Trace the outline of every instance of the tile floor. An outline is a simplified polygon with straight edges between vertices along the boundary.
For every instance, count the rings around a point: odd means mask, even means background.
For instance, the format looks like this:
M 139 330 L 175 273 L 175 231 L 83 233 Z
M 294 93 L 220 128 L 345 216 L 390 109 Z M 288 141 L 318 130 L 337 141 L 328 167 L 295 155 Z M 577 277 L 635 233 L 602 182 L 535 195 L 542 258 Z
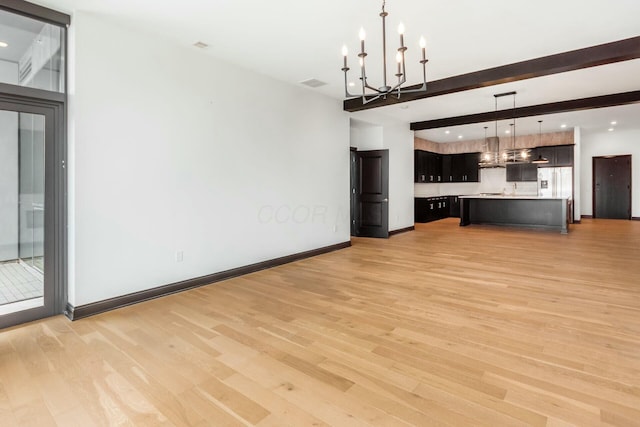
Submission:
M 26 300 L 43 296 L 43 281 L 17 262 L 8 262 L 6 263 L 0 263 L 0 305 Z

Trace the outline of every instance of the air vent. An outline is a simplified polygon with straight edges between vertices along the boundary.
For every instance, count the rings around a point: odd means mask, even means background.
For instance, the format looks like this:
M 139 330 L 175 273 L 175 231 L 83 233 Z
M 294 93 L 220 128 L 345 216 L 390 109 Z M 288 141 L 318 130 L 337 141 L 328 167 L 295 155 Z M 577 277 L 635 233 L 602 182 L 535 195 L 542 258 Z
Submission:
M 195 43 L 192 45 L 198 48 L 203 49 L 204 49 L 208 47 L 209 45 L 203 42 L 199 41 Z
M 30 75 L 32 70 L 32 58 L 33 57 L 29 56 L 27 57 L 22 59 L 19 63 L 19 82 L 24 84 Z
M 327 85 L 327 83 L 316 79 L 310 79 L 300 82 L 301 84 L 314 88 L 320 87 L 326 85 Z

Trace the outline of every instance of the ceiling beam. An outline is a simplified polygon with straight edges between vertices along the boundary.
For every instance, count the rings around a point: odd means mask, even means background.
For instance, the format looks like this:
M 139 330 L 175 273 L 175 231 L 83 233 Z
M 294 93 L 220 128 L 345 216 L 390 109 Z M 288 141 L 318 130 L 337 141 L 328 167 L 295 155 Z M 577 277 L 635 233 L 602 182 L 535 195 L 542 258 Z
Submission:
M 640 58 L 640 36 L 632 38 L 533 59 L 428 82 L 426 92 L 412 93 L 403 94 L 400 100 L 392 96 L 363 104 L 361 98 L 346 99 L 343 104 L 344 110 L 351 112 L 369 109 L 468 90 L 565 72 Z M 417 89 L 421 85 L 414 85 L 404 89 Z
M 488 122 L 499 120 L 506 120 L 514 118 L 537 116 L 583 110 L 631 104 L 640 102 L 640 90 L 634 91 L 600 96 L 563 101 L 515 108 L 446 118 L 410 123 L 410 130 L 422 130 Z

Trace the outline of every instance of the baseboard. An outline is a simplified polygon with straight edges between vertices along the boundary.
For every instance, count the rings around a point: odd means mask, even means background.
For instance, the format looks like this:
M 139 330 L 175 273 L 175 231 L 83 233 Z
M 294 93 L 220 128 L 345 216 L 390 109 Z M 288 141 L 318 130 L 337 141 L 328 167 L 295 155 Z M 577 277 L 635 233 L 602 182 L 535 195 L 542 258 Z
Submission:
M 640 221 L 640 217 L 632 217 L 631 220 L 636 221 Z
M 351 246 L 351 241 L 345 242 L 316 249 L 286 256 L 253 264 L 216 273 L 149 289 L 75 307 L 68 302 L 64 314 L 71 320 L 76 320 L 108 311 L 190 289 L 210 284 L 231 278 L 251 273 L 308 258 L 346 248 Z
M 408 227 L 391 231 L 389 231 L 389 237 L 399 234 L 415 230 L 415 226 L 412 226 Z
M 591 219 L 594 217 L 591 215 L 581 215 L 581 218 L 584 219 Z
M 573 220 L 572 224 L 581 224 L 581 220 Z

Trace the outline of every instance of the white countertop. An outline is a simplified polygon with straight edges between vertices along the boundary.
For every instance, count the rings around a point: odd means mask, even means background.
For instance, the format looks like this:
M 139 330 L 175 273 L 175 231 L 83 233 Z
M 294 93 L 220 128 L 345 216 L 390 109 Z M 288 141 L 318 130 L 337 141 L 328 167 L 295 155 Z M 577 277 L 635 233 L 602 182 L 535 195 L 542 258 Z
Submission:
M 545 197 L 529 195 L 517 195 L 485 194 L 478 194 L 474 195 L 463 195 L 459 196 L 459 199 L 486 199 L 517 200 L 567 200 L 567 197 Z

